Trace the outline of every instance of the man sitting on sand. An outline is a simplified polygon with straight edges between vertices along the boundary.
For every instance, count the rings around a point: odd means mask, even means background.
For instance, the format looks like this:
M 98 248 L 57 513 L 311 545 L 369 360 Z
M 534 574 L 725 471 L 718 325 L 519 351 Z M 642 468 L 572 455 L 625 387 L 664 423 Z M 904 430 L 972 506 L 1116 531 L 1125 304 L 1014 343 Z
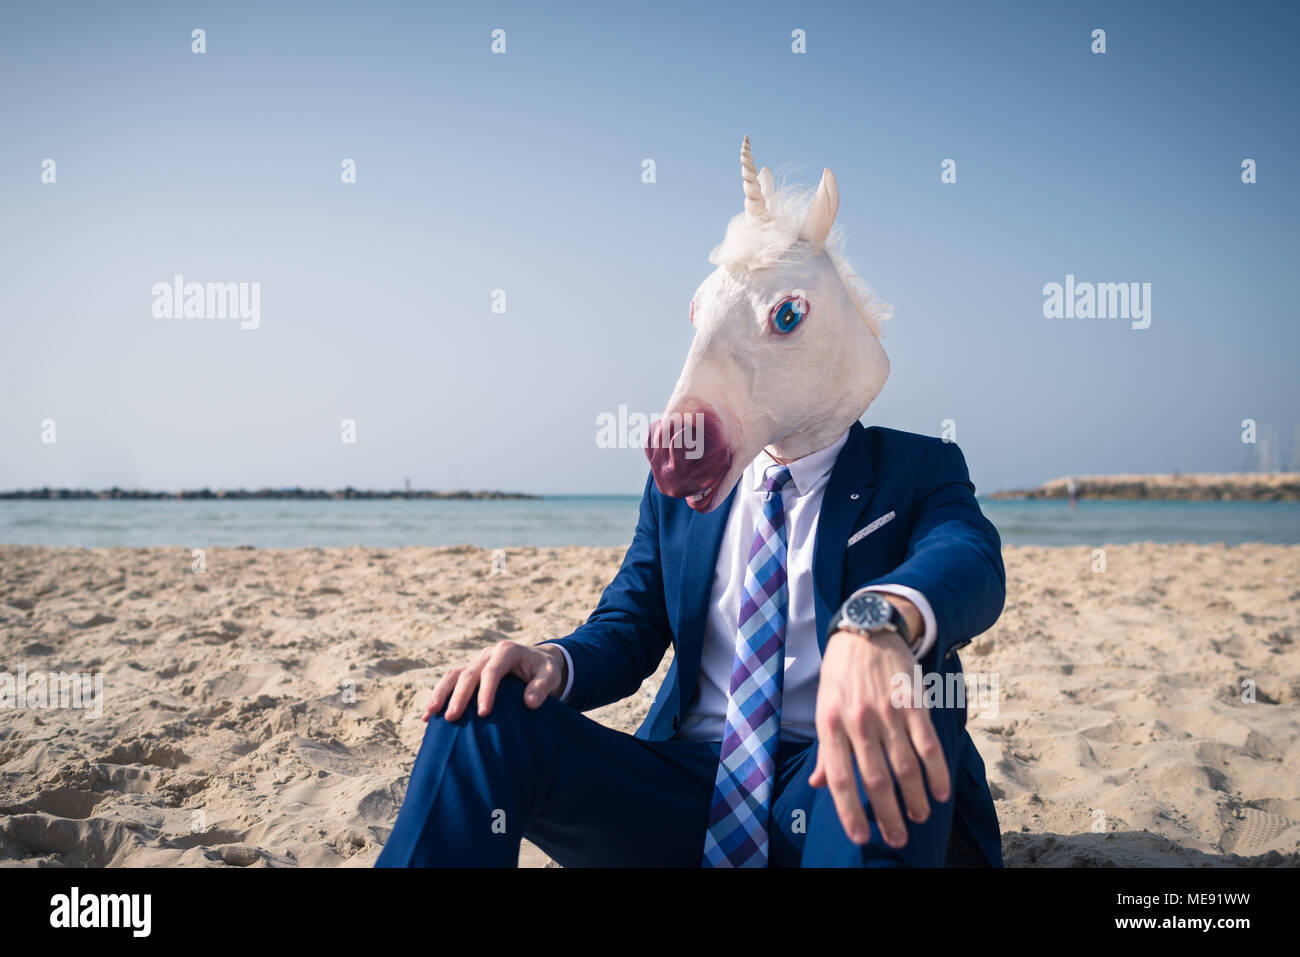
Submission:
M 839 193 L 829 169 L 805 213 L 774 188 L 770 172 L 754 170 L 747 137 L 741 150 L 745 208 L 711 258 L 719 267 L 699 288 L 689 311 L 697 334 L 668 408 L 649 438 L 651 469 L 632 546 L 589 620 L 568 637 L 530 647 L 505 640 L 439 680 L 425 715 L 428 725 L 402 809 L 377 865 L 516 865 L 523 837 L 565 866 L 839 866 L 1001 864 L 1000 837 L 984 766 L 965 728 L 965 700 L 931 702 L 911 692 L 914 667 L 939 678 L 942 688 L 962 687 L 956 649 L 993 624 L 1006 596 L 999 536 L 978 508 L 961 451 L 943 440 L 862 425 L 858 420 L 883 386 L 890 365 L 878 341 L 880 310 L 828 241 Z M 604 727 L 581 713 L 629 697 L 656 669 L 671 644 L 675 660 L 636 736 Z

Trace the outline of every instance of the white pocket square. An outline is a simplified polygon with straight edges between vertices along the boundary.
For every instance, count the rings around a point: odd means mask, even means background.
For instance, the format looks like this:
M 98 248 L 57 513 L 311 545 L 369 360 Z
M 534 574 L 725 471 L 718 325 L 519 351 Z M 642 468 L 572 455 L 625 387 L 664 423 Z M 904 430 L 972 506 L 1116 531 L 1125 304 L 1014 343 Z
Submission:
M 869 524 L 852 535 L 848 541 L 848 547 L 851 547 L 895 518 L 896 514 L 893 510 L 876 519 Z

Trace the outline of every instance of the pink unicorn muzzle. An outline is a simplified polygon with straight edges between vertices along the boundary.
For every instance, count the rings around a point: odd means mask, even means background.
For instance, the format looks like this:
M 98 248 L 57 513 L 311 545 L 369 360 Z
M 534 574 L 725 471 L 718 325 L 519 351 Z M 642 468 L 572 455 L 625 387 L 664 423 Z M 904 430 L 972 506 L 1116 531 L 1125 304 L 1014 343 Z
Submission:
M 646 452 L 656 485 L 662 494 L 685 499 L 691 508 L 701 512 L 710 511 L 719 490 L 719 485 L 731 471 L 733 452 L 720 417 L 706 402 L 687 399 L 653 424 L 647 439 Z

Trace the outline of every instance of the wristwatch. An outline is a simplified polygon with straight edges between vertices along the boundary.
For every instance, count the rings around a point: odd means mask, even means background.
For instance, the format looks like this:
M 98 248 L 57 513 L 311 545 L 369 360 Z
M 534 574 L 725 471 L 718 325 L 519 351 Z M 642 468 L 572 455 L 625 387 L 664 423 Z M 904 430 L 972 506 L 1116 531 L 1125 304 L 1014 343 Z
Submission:
M 830 623 L 830 633 L 845 630 L 868 636 L 890 630 L 897 632 L 910 649 L 914 650 L 912 637 L 905 618 L 899 609 L 876 592 L 860 591 L 851 596 L 840 608 Z

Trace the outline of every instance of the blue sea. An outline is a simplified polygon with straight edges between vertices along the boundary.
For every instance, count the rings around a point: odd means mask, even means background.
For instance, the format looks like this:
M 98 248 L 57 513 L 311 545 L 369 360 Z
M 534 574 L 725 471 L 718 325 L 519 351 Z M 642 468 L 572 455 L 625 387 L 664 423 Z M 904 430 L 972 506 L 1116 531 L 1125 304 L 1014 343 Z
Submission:
M 264 548 L 373 546 L 384 547 L 468 544 L 481 547 L 590 545 L 613 546 L 629 544 L 637 520 L 638 498 L 614 496 L 556 496 L 535 500 L 462 501 L 348 500 L 306 501 L 0 501 L 0 543 L 91 547 L 168 545 L 186 547 L 249 545 Z M 1153 541 L 1239 544 L 1245 542 L 1300 543 L 1300 503 L 1192 502 L 1080 502 L 1075 511 L 1062 501 L 984 501 L 980 504 L 1007 544 L 1058 545 L 1098 545 Z

